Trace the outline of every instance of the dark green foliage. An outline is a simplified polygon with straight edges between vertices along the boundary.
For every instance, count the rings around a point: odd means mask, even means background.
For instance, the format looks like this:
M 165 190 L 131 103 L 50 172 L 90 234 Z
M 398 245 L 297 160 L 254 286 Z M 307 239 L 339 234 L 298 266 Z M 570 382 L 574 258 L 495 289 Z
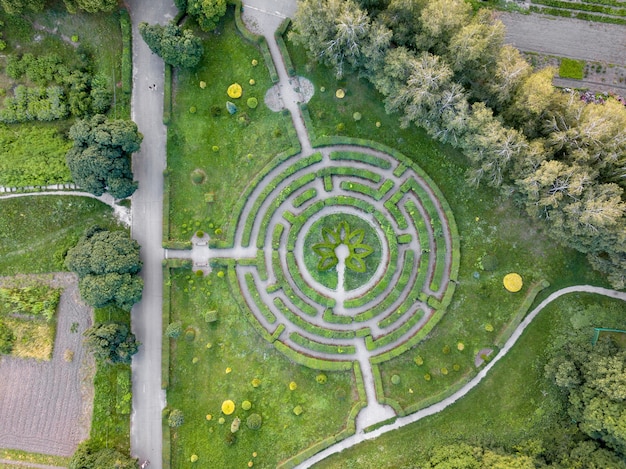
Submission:
M 37 12 L 42 11 L 46 2 L 45 0 L 0 0 L 0 7 L 7 13 L 11 15 L 18 15 L 24 12 L 28 11 Z
M 178 427 L 184 423 L 184 416 L 181 410 L 177 409 L 173 409 L 169 414 L 168 419 L 168 423 L 169 427 L 175 428 Z
M 102 115 L 96 115 L 90 119 L 80 120 L 75 123 L 70 130 L 70 136 L 74 141 L 74 146 L 67 154 L 67 161 L 74 181 L 85 190 L 99 196 L 107 190 L 116 198 L 125 198 L 131 195 L 136 189 L 131 169 L 130 154 L 138 150 L 143 137 L 138 131 L 135 122 L 122 120 L 108 120 Z
M 195 18 L 200 26 L 205 31 L 211 31 L 215 29 L 221 17 L 225 15 L 227 6 L 226 0 L 187 0 L 187 12 Z
M 86 302 L 96 307 L 100 307 L 110 304 L 114 304 L 129 312 L 133 305 L 140 300 L 144 281 L 137 275 L 142 265 L 139 256 L 139 246 L 136 241 L 130 239 L 127 233 L 120 231 L 110 232 L 97 227 L 92 227 L 87 231 L 75 247 L 71 248 L 68 252 L 65 263 L 68 268 L 77 273 L 80 279 L 79 284 L 81 295 Z
M 10 328 L 0 319 L 0 355 L 5 354 L 10 354 L 13 348 L 13 344 L 15 340 L 15 336 Z
M 76 13 L 79 9 L 91 13 L 96 13 L 101 11 L 105 12 L 109 12 L 119 5 L 117 0 L 64 0 L 67 10 L 71 13 Z
M 110 448 L 99 448 L 97 444 L 91 440 L 86 440 L 81 442 L 71 459 L 69 465 L 69 469 L 137 469 L 137 460 L 114 449 Z
M 188 29 L 184 30 L 175 24 L 169 24 L 162 26 L 157 24 L 153 25 L 144 22 L 139 25 L 139 30 L 142 37 L 151 50 L 162 58 L 164 62 L 175 67 L 186 68 L 193 68 L 199 63 L 202 58 L 203 52 L 203 47 L 201 39 L 193 35 L 192 31 Z
M 28 88 L 22 85 L 18 85 L 14 91 L 14 97 L 7 97 L 4 101 L 4 108 L 0 110 L 0 122 L 11 123 L 17 123 L 35 120 L 44 121 L 50 121 L 63 118 L 68 115 L 68 109 L 63 89 L 57 86 L 51 86 L 47 88 Z
M 557 351 L 552 359 L 546 366 L 546 374 L 562 391 L 568 402 L 567 412 L 583 433 L 601 442 L 621 454 L 626 456 L 626 428 L 617 422 L 623 422 L 626 417 L 626 371 L 624 367 L 626 360 L 626 350 L 620 348 L 609 338 L 602 339 L 593 347 L 583 336 L 567 343 L 562 349 Z
M 48 322 L 52 319 L 56 311 L 61 295 L 61 289 L 54 288 L 44 284 L 36 284 L 34 285 L 18 288 L 0 288 L 0 312 L 4 309 L 10 313 L 38 316 L 43 316 Z
M 174 322 L 169 324 L 166 329 L 165 334 L 168 337 L 173 339 L 177 339 L 181 335 L 182 331 L 182 322 L 180 321 L 176 321 Z
M 130 364 L 132 357 L 138 350 L 139 344 L 136 340 L 134 335 L 125 324 L 110 322 L 95 325 L 85 331 L 85 343 L 97 360 L 110 364 L 118 364 L 116 363 Z

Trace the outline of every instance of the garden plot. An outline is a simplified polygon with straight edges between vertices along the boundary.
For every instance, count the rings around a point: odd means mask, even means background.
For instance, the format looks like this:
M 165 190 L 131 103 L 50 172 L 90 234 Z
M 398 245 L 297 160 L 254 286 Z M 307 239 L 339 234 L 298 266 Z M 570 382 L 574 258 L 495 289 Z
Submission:
M 0 422 L 0 447 L 61 456 L 71 456 L 80 442 L 88 437 L 90 424 L 93 393 L 91 376 L 93 369 L 92 360 L 82 346 L 82 332 L 91 325 L 91 313 L 89 307 L 80 302 L 75 276 L 68 274 L 55 274 L 40 277 L 55 287 L 64 287 L 57 314 L 57 334 L 51 361 L 40 361 L 4 356 L 0 361 Z

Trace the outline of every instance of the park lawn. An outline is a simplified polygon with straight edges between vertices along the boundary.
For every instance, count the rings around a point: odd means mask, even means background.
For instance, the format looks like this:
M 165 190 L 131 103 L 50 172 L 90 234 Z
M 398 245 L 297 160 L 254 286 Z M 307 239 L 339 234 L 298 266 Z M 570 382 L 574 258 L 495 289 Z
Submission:
M 343 468 L 376 469 L 419 466 L 433 447 L 462 442 L 514 451 L 514 446 L 537 440 L 559 444 L 571 438 L 571 421 L 565 414 L 559 392 L 544 376 L 544 368 L 550 349 L 564 343 L 574 330 L 582 330 L 592 340 L 594 327 L 625 328 L 624 302 L 596 295 L 574 293 L 558 299 L 539 314 L 510 352 L 498 362 L 483 381 L 466 396 L 442 412 L 332 456 L 312 467 L 319 469 Z
M 111 208 L 95 199 L 84 197 L 51 195 L 53 196 L 29 196 L 6 199 L 0 199 L 0 275 L 8 275 L 65 271 L 63 263 L 67 250 L 74 245 L 87 227 L 97 224 L 109 229 L 117 228 L 117 223 L 112 214 Z
M 310 79 L 315 86 L 315 94 L 307 105 L 316 137 L 337 135 L 374 140 L 401 151 L 428 174 L 442 191 L 454 215 L 460 236 L 461 259 L 456 290 L 451 303 L 440 322 L 419 346 L 379 366 L 386 396 L 398 402 L 401 407 L 413 406 L 434 395 L 441 396 L 452 393 L 451 386 L 459 385 L 477 372 L 473 359 L 483 347 L 493 347 L 497 335 L 512 319 L 519 309 L 530 287 L 544 279 L 551 283 L 551 287 L 538 295 L 538 300 L 554 290 L 575 284 L 608 285 L 601 275 L 592 270 L 583 254 L 556 244 L 543 231 L 541 226 L 528 218 L 513 199 L 490 187 L 471 188 L 464 182 L 465 170 L 469 165 L 463 154 L 449 146 L 442 145 L 428 137 L 424 130 L 415 126 L 404 129 L 399 128 L 398 115 L 385 114 L 382 95 L 366 80 L 349 73 L 341 80 L 336 79 L 333 72 L 323 65 L 308 63 L 304 50 L 286 41 L 298 73 Z M 518 293 L 509 293 L 503 288 L 502 279 L 509 272 L 518 272 L 524 280 L 524 288 Z M 482 261 L 488 256 L 495 260 L 487 271 Z M 335 90 L 339 88 L 346 90 L 344 99 L 335 98 Z M 392 385 L 390 379 L 395 374 L 400 375 L 400 384 Z M 425 363 L 419 367 L 413 360 L 420 355 Z M 358 122 L 353 119 L 353 112 L 360 112 L 362 117 Z M 493 326 L 493 333 L 486 330 L 487 324 Z M 463 352 L 457 349 L 459 343 L 463 344 Z M 338 124 L 343 124 L 343 130 L 338 130 Z M 430 374 L 430 382 L 423 377 Z
M 187 467 L 192 454 L 197 454 L 200 467 L 245 467 L 252 459 L 254 467 L 273 468 L 281 461 L 342 430 L 352 407 L 358 399 L 352 372 L 324 372 L 328 382 L 320 385 L 315 379 L 321 372 L 292 363 L 259 335 L 232 301 L 226 275 L 220 278 L 217 272 L 225 268 L 218 267 L 207 277 L 198 277 L 186 269 L 171 269 L 171 322 L 182 321 L 183 333 L 178 339 L 170 341 L 170 382 L 167 392 L 168 408 L 183 411 L 184 423 L 179 427 L 171 429 L 171 462 L 173 468 Z M 245 421 L 253 413 L 261 414 L 263 421 L 262 427 L 256 431 L 248 428 Z M 232 399 L 237 407 L 231 416 L 221 414 L 222 401 Z M 218 320 L 208 324 L 199 314 L 205 310 L 217 310 Z M 230 440 L 232 434 L 230 428 L 235 416 L 242 420 L 234 441 Z M 300 404 L 304 412 L 297 417 L 292 410 Z M 246 399 L 252 404 L 250 410 L 243 410 L 242 403 Z M 261 380 L 257 388 L 251 384 L 254 378 Z M 295 390 L 289 389 L 292 382 L 296 384 Z M 225 419 L 223 424 L 218 423 L 221 416 Z
M 171 240 L 187 241 L 196 230 L 202 229 L 215 239 L 224 239 L 233 220 L 233 209 L 250 180 L 275 156 L 290 147 L 287 131 L 292 125 L 290 118 L 269 110 L 263 103 L 265 92 L 273 85 L 259 49 L 242 38 L 236 30 L 233 13 L 231 8 L 218 27 L 218 34 L 197 32 L 204 38 L 204 62 L 194 71 L 177 71 L 174 80 L 173 106 L 174 116 L 168 130 L 168 167 L 170 187 L 169 231 Z M 237 82 L 243 87 L 243 97 L 236 99 L 229 98 L 226 91 L 230 84 Z M 191 174 L 196 169 L 202 170 L 206 176 L 203 183 L 192 183 Z M 239 110 L 231 116 L 226 108 L 226 101 L 232 101 Z M 257 98 L 258 107 L 249 110 L 246 103 L 251 96 Z M 213 194 L 214 202 L 206 203 L 205 194 Z M 200 81 L 206 82 L 206 88 L 200 88 Z M 253 60 L 259 61 L 257 66 L 252 65 Z M 256 80 L 254 85 L 249 84 L 250 79 Z
M 95 390 L 93 404 L 93 410 L 90 434 L 90 439 L 103 448 L 115 448 L 126 455 L 130 450 L 130 413 L 125 413 L 117 408 L 118 398 L 118 373 L 130 373 L 130 365 L 120 364 L 112 365 L 96 363 L 96 370 L 93 380 Z M 104 323 L 112 321 L 126 324 L 130 329 L 130 313 L 113 306 L 108 307 L 94 309 L 94 324 Z

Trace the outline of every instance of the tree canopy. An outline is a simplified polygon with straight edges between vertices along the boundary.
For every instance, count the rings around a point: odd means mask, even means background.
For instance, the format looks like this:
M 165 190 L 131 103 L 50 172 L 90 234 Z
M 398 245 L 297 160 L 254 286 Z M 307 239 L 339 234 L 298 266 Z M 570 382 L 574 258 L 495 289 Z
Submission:
M 18 15 L 22 13 L 27 11 L 38 12 L 43 10 L 45 4 L 45 0 L 0 0 L 0 7 L 7 13 L 11 15 Z
M 144 22 L 139 24 L 139 31 L 142 37 L 151 50 L 162 58 L 164 62 L 175 67 L 188 68 L 194 68 L 200 61 L 203 54 L 203 48 L 201 39 L 193 35 L 192 31 L 188 29 L 183 29 L 176 25 L 171 23 L 164 26 L 156 24 L 154 26 Z
M 143 285 L 143 281 L 137 274 L 141 268 L 138 243 L 130 238 L 125 231 L 115 231 L 111 232 L 97 227 L 92 227 L 86 231 L 75 247 L 68 250 L 65 263 L 68 268 L 79 276 L 79 288 L 82 298 L 89 304 L 95 307 L 102 307 L 110 304 L 114 304 L 128 312 L 141 298 Z
M 137 353 L 139 344 L 134 335 L 125 324 L 110 322 L 95 325 L 85 331 L 85 343 L 96 359 L 111 364 L 115 364 L 119 363 L 130 364 L 133 355 Z
M 96 115 L 89 119 L 78 120 L 70 129 L 69 136 L 75 142 L 67 154 L 66 158 L 73 179 L 81 188 L 96 195 L 101 195 L 106 191 L 110 192 L 115 198 L 125 198 L 131 196 L 138 186 L 133 180 L 130 155 L 139 149 L 143 136 L 139 133 L 135 122 L 124 120 L 108 120 L 102 115 Z
M 114 449 L 110 448 L 100 448 L 91 440 L 86 440 L 80 443 L 69 463 L 69 469 L 137 469 L 137 460 Z
M 195 18 L 202 30 L 207 31 L 211 31 L 215 29 L 220 19 L 225 15 L 227 6 L 226 0 L 187 0 L 187 12 Z
M 118 5 L 118 0 L 64 0 L 67 10 L 71 13 L 75 13 L 79 10 L 83 10 L 90 13 L 94 13 L 102 11 L 107 12 L 113 11 Z

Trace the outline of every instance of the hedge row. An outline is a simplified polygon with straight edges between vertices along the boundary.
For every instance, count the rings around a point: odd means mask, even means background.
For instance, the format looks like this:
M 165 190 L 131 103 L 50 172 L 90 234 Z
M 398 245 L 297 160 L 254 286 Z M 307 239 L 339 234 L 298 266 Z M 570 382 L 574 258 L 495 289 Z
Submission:
M 130 17 L 128 11 L 124 9 L 120 9 L 120 23 L 122 38 L 122 44 L 121 75 L 122 89 L 124 93 L 129 94 L 132 92 L 132 29 Z
M 330 157 L 331 160 L 343 160 L 359 162 L 365 163 L 382 169 L 387 170 L 391 168 L 391 164 L 388 160 L 372 155 L 360 152 L 350 151 L 334 151 L 336 152 L 331 152 Z
M 390 405 L 394 410 L 398 418 L 406 415 L 399 403 L 392 399 L 386 397 L 384 393 L 384 389 L 381 375 L 380 370 L 378 366 L 372 363 L 372 372 L 374 380 L 377 401 L 382 404 Z
M 292 288 L 285 277 L 279 258 L 279 253 L 276 251 L 272 251 L 272 267 L 274 271 L 277 283 L 281 286 L 285 294 L 300 311 L 305 314 L 313 317 L 319 313 L 316 308 L 301 298 Z M 288 269 L 289 267 L 289 258 L 288 260 Z M 293 278 L 294 282 L 297 279 Z M 298 273 L 296 270 L 296 277 Z
M 382 348 L 399 340 L 413 328 L 418 324 L 422 317 L 420 314 L 414 314 L 400 326 L 394 330 L 392 332 L 374 340 L 371 335 L 365 338 L 366 348 L 370 351 L 380 348 Z
M 325 200 L 318 200 L 305 208 L 299 215 L 295 215 L 288 211 L 283 212 L 283 216 L 292 226 L 289 232 L 287 240 L 287 251 L 292 251 L 294 250 L 299 231 L 304 224 L 316 213 L 323 209 L 325 205 Z
M 290 274 L 296 285 L 304 295 L 305 295 L 316 303 L 330 309 L 335 306 L 336 301 L 332 298 L 323 295 L 309 286 L 301 275 L 296 263 L 294 254 L 291 252 L 287 252 L 287 264 Z M 316 309 L 314 314 L 310 314 L 308 310 L 303 312 L 312 316 L 318 315 Z
M 285 228 L 283 224 L 279 223 L 277 223 L 274 227 L 272 235 L 272 248 L 273 250 L 277 250 L 280 248 L 281 244 L 281 239 Z
M 257 247 L 261 250 L 265 245 L 265 236 L 267 228 L 271 221 L 273 215 L 280 207 L 291 195 L 294 192 L 313 181 L 315 178 L 315 173 L 306 173 L 293 181 L 280 191 L 278 195 L 274 197 L 264 214 L 262 219 L 258 238 L 257 239 Z
M 273 300 L 274 304 L 289 322 L 306 331 L 316 336 L 317 336 L 329 339 L 337 339 L 342 340 L 354 338 L 355 334 L 354 331 L 349 330 L 345 331 L 329 329 L 324 328 L 308 322 L 292 311 L 284 302 L 281 297 L 275 297 Z
M 383 196 L 379 192 L 379 190 L 371 186 L 359 183 L 360 182 L 345 181 L 341 181 L 340 188 L 345 191 L 349 191 L 356 192 L 363 195 L 367 196 L 373 199 L 378 201 Z
M 163 191 L 162 202 L 163 206 L 162 217 L 162 247 L 166 249 L 166 245 L 169 241 L 170 225 L 170 194 L 171 186 L 170 175 L 170 171 L 166 169 L 163 173 Z
M 323 177 L 324 184 L 324 188 L 326 192 L 331 192 L 333 189 L 333 184 L 331 176 L 328 175 Z
M 164 259 L 163 261 L 163 265 L 169 266 L 170 268 L 174 268 L 191 269 L 193 265 L 193 263 L 191 259 L 174 258 L 169 258 L 171 259 Z
M 241 312 L 246 316 L 253 327 L 265 340 L 272 344 L 275 340 L 274 337 L 261 325 L 255 315 L 252 313 L 250 308 L 241 294 L 241 289 L 236 287 L 231 289 L 231 293 Z M 227 274 L 231 285 L 236 286 L 238 285 L 238 280 L 235 269 L 227 269 Z
M 177 250 L 191 250 L 193 246 L 191 241 L 177 241 L 171 240 L 173 241 L 165 241 L 162 243 L 162 247 L 166 249 Z
M 410 234 L 403 234 L 397 237 L 398 244 L 409 244 L 412 242 L 413 238 L 414 237 Z
M 272 343 L 274 340 L 278 340 L 283 331 L 286 329 L 286 326 L 282 323 L 278 325 L 278 326 L 271 335 L 273 339 Z
M 419 242 L 422 252 L 419 263 L 418 270 L 418 276 L 416 281 L 416 285 L 425 285 L 426 277 L 428 274 L 428 264 L 430 256 L 429 252 L 430 240 L 425 224 L 425 221 L 414 202 L 410 199 L 406 205 L 407 210 L 413 222 L 419 237 Z
M 314 128 L 312 119 L 311 119 L 307 103 L 300 103 L 299 106 L 302 118 L 309 135 L 309 138 L 312 143 L 315 139 L 314 135 Z
M 258 290 L 253 276 L 251 272 L 245 272 L 245 279 L 248 290 L 257 308 L 268 322 L 268 323 L 273 324 L 276 322 L 276 317 L 263 301 L 260 295 Z
M 243 8 L 241 0 L 228 0 L 234 7 L 234 13 L 236 28 L 242 37 L 253 44 L 259 45 L 262 39 L 264 39 L 263 36 L 255 34 L 248 30 L 243 21 L 242 16 L 242 8 Z
M 345 354 L 352 355 L 356 353 L 355 347 L 353 345 L 345 344 L 329 344 L 318 342 L 301 335 L 297 332 L 292 332 L 289 337 L 291 341 L 309 350 L 329 354 Z
M 404 164 L 400 163 L 399 163 L 393 172 L 394 176 L 399 177 L 400 177 L 406 172 L 407 168 Z
M 291 114 L 288 109 L 283 109 L 281 112 L 283 119 L 288 139 L 291 147 L 295 154 L 299 154 L 302 148 L 295 126 L 293 124 L 293 123 Z
M 348 166 L 333 166 L 329 167 L 325 167 L 317 172 L 317 177 L 334 176 L 343 176 L 354 177 L 369 180 L 376 183 L 379 183 L 381 179 L 381 175 L 372 171 Z
M 515 316 L 498 334 L 494 342 L 497 347 L 502 347 L 522 321 L 529 311 L 534 301 L 539 293 L 550 286 L 550 283 L 544 279 L 532 285 L 529 289 L 522 303 L 519 307 Z
M 339 324 L 350 324 L 353 322 L 353 318 L 351 316 L 335 315 L 333 310 L 331 308 L 327 308 L 323 314 L 323 318 L 325 322 Z
M 626 19 L 608 16 L 604 16 L 587 13 L 576 13 L 572 15 L 572 11 L 562 9 L 546 7 L 539 7 L 531 5 L 528 11 L 539 13 L 570 18 L 571 17 L 583 20 L 590 21 L 623 25 L 626 25 Z
M 171 430 L 165 419 L 163 419 L 162 426 L 162 469 L 171 469 Z
M 401 319 L 407 311 L 409 311 L 411 307 L 415 305 L 416 300 L 411 293 L 413 293 L 413 290 L 409 295 L 409 296 L 402 304 L 389 315 L 383 319 L 378 323 L 378 326 L 383 329 L 387 328 Z M 416 311 L 412 314 L 418 314 Z M 419 315 L 422 316 L 421 312 Z
M 271 181 L 267 183 L 261 193 L 255 201 L 251 209 L 251 214 L 257 214 L 262 204 L 272 191 L 276 189 L 277 185 L 287 178 L 299 171 L 322 160 L 322 156 L 319 152 L 304 158 L 300 159 L 281 173 Z M 250 192 L 258 185 L 259 185 L 266 176 L 283 162 L 280 158 L 276 158 L 270 164 L 265 171 L 263 171 L 259 177 L 254 178 L 250 187 Z M 245 224 L 242 242 L 242 247 L 248 247 L 249 245 L 252 228 L 255 218 L 254 216 L 249 216 Z M 245 202 L 250 194 L 246 193 L 240 198 Z
M 369 433 L 385 426 L 392 424 L 396 421 L 398 417 L 394 416 L 395 417 L 392 417 L 364 428 L 363 432 L 365 433 Z
M 294 362 L 312 369 L 326 371 L 347 371 L 352 369 L 352 361 L 345 361 L 323 360 L 305 355 L 291 348 L 280 340 L 276 340 L 274 343 L 275 348 Z
M 542 5 L 572 10 L 577 10 L 604 14 L 616 16 L 626 16 L 626 8 L 613 8 L 609 6 L 581 3 L 577 3 L 559 0 L 532 0 L 532 3 Z
M 284 35 L 288 28 L 290 24 L 290 18 L 286 18 L 282 22 L 277 29 L 274 34 L 275 39 L 283 59 L 285 67 L 289 76 L 292 77 L 296 75 L 296 71 L 289 54 L 284 40 Z
M 170 338 L 164 334 L 171 320 L 170 311 L 171 313 L 171 276 L 170 267 L 169 263 L 162 267 L 163 271 L 163 276 L 164 286 L 162 294 L 162 330 L 161 377 L 162 381 L 161 386 L 162 389 L 167 389 L 169 385 L 170 357 Z
M 401 192 L 396 192 L 388 199 L 384 202 L 384 206 L 394 219 L 400 230 L 404 230 L 408 228 L 407 222 L 398 206 L 399 200 L 405 195 Z
M 360 401 L 366 405 L 367 403 L 367 397 L 365 389 L 364 380 L 362 372 L 359 361 L 355 360 L 353 368 L 354 372 L 357 389 L 357 393 Z
M 170 64 L 165 64 L 164 69 L 164 92 L 163 115 L 163 124 L 167 126 L 171 122 L 172 108 L 172 74 L 173 68 Z
M 293 203 L 294 208 L 298 208 L 305 204 L 308 201 L 317 196 L 317 189 L 311 188 L 306 190 L 294 198 Z

